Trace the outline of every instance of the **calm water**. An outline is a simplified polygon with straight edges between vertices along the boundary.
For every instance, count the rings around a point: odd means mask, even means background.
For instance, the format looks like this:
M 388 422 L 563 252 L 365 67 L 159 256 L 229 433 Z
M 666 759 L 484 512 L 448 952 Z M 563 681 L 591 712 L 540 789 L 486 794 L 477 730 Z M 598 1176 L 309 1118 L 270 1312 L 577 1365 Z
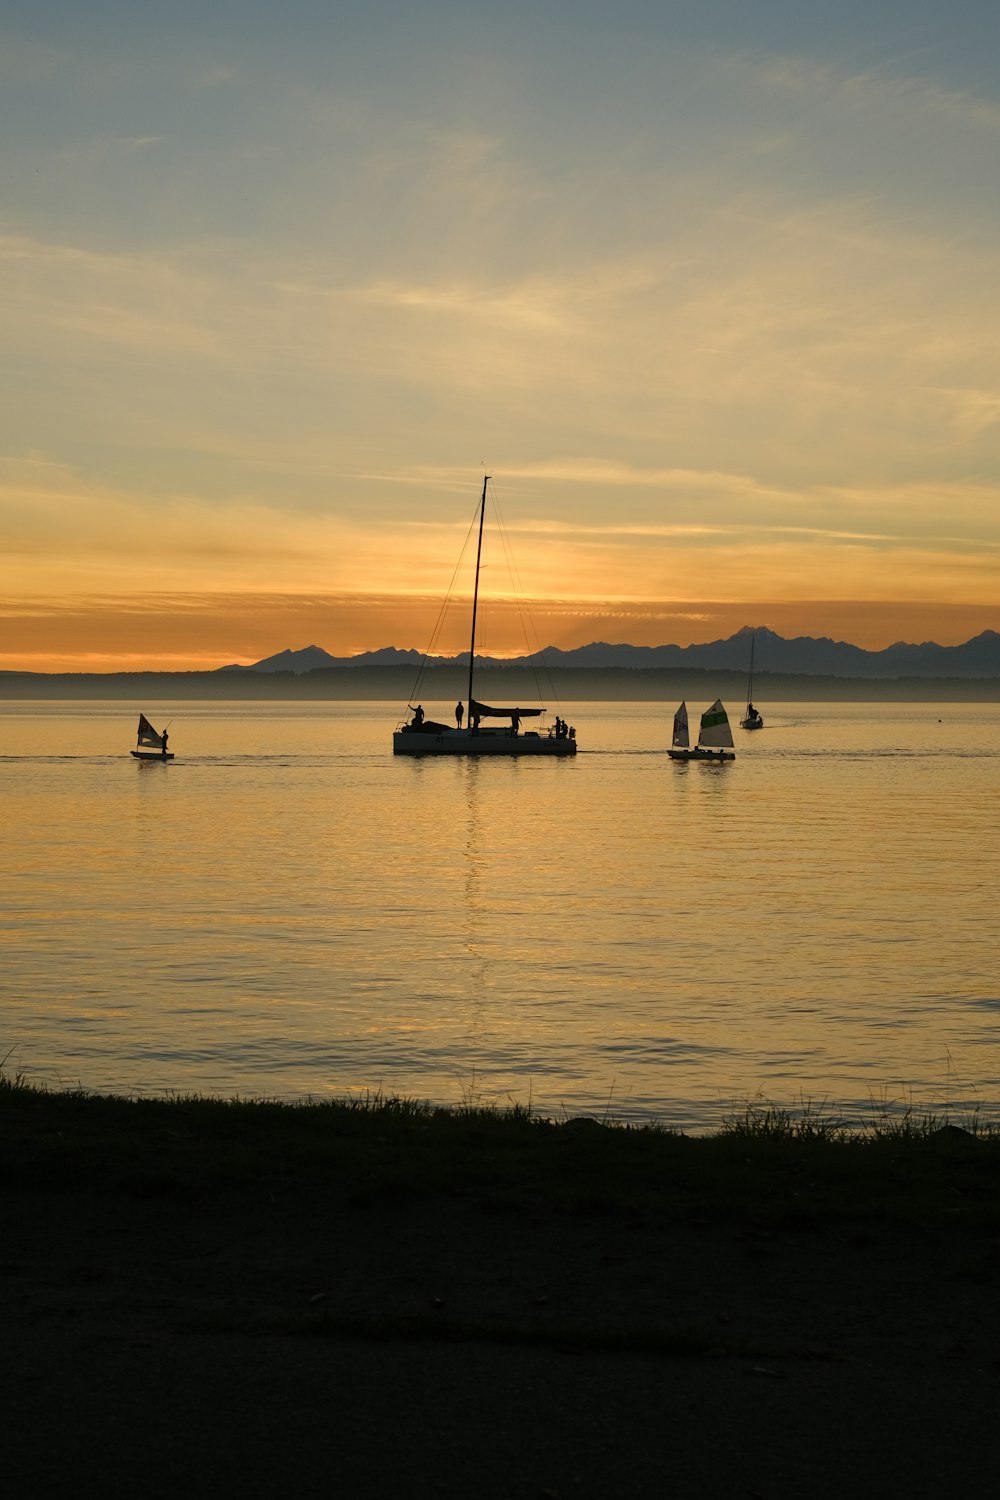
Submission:
M 664 754 L 673 704 L 567 706 L 583 747 L 573 763 L 414 761 L 390 756 L 393 705 L 0 704 L 0 783 L 2 787 L 0 1054 L 32 1078 L 116 1092 L 315 1096 L 381 1089 L 444 1102 L 517 1100 L 557 1114 L 586 1111 L 715 1128 L 730 1109 L 758 1095 L 789 1105 L 805 1099 L 869 1113 L 871 1100 L 950 1109 L 1000 1101 L 1000 971 L 995 880 L 1000 861 L 1000 706 L 765 705 L 766 730 L 737 736 L 738 761 L 728 766 L 672 765 Z M 170 727 L 174 764 L 140 765 L 128 756 L 139 706 Z

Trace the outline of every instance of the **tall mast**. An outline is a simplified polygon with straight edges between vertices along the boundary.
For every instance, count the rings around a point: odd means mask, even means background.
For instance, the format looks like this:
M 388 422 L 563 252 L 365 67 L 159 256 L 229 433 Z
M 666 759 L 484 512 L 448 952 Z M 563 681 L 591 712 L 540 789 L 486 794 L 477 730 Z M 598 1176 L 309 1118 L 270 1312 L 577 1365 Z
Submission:
M 751 634 L 751 648 L 747 695 L 748 709 L 752 699 L 754 663 L 755 628 Z
M 468 698 L 468 708 L 470 723 L 472 716 L 474 655 L 475 651 L 479 580 L 487 484 L 491 476 L 484 474 L 484 479 L 481 500 L 473 602 L 469 671 Z

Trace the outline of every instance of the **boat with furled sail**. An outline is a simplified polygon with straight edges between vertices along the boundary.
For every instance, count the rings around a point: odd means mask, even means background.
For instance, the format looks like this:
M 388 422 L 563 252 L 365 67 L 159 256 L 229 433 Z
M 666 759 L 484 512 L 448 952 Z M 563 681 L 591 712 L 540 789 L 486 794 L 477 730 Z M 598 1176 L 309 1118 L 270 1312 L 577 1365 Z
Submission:
M 137 734 L 137 748 L 130 752 L 133 758 L 145 761 L 172 761 L 175 755 L 167 750 L 168 738 L 167 727 L 159 734 L 144 715 L 140 713 Z
M 746 730 L 756 730 L 764 727 L 764 720 L 753 702 L 754 652 L 756 631 L 751 631 L 750 656 L 747 696 L 747 704 L 745 716 L 740 720 L 740 727 Z
M 692 747 L 690 743 L 688 718 L 686 702 L 682 702 L 674 716 L 672 744 L 667 753 L 671 759 L 681 761 L 715 762 L 735 760 L 734 742 L 728 716 L 720 700 L 716 700 L 714 704 L 702 714 L 697 745 Z
M 548 711 L 542 707 L 496 707 L 476 699 L 474 695 L 476 632 L 487 488 L 491 476 L 485 475 L 478 510 L 478 535 L 473 595 L 467 700 L 468 714 L 456 715 L 458 722 L 452 726 L 427 718 L 421 705 L 411 706 L 412 718 L 397 727 L 393 735 L 393 754 L 415 756 L 542 756 L 560 758 L 575 756 L 577 749 L 575 730 L 558 717 L 551 728 L 521 728 L 522 720 L 538 720 Z M 484 720 L 501 721 L 496 724 L 483 724 Z

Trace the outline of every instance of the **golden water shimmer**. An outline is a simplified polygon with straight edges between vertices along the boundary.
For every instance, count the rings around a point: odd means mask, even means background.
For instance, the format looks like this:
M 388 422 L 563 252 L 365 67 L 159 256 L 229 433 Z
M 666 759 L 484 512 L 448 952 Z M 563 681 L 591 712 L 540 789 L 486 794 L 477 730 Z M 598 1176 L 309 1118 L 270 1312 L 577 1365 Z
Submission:
M 952 1107 L 1000 1099 L 994 1032 L 999 1003 L 992 875 L 1000 855 L 1000 707 L 989 705 L 781 705 L 754 736 L 736 731 L 737 762 L 724 766 L 672 765 L 664 754 L 674 705 L 561 705 L 581 740 L 575 763 L 399 762 L 389 753 L 393 716 L 384 704 L 143 706 L 156 722 L 170 720 L 171 766 L 130 761 L 136 715 L 129 704 L 0 705 L 0 781 L 6 810 L 0 855 L 4 950 L 0 1050 L 34 1079 L 101 1090 L 299 1096 L 381 1089 L 442 1101 L 515 1099 L 549 1113 L 591 1111 L 710 1128 L 728 1108 L 760 1093 L 782 1102 L 831 1100 L 849 1112 L 878 1100 Z

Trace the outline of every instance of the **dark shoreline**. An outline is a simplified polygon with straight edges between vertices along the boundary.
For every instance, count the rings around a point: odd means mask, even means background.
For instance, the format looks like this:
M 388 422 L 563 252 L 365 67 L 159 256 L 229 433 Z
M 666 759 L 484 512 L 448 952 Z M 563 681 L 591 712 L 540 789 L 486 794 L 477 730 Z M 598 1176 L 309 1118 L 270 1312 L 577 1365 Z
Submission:
M 602 1202 L 614 1213 L 642 1207 L 674 1215 L 691 1211 L 767 1215 L 786 1191 L 794 1191 L 798 1214 L 907 1217 L 916 1212 L 955 1223 L 961 1215 L 1000 1226 L 1000 1125 L 977 1115 L 878 1111 L 851 1128 L 830 1111 L 791 1111 L 755 1102 L 713 1132 L 691 1136 L 666 1128 L 581 1117 L 557 1122 L 520 1107 L 441 1107 L 392 1096 L 295 1102 L 193 1096 L 169 1098 L 108 1096 L 80 1090 L 53 1091 L 0 1072 L 0 1119 L 7 1133 L 7 1182 L 34 1191 L 43 1183 L 76 1189 L 93 1175 L 101 1191 L 108 1187 L 111 1173 L 149 1172 L 152 1159 L 165 1191 L 238 1183 L 249 1158 L 256 1177 L 270 1157 L 311 1180 L 334 1170 L 340 1190 L 372 1192 L 377 1183 L 412 1194 L 448 1192 L 475 1179 L 509 1192 Z M 571 1182 L 562 1171 L 569 1152 L 575 1165 Z
M 0 1076 L 5 1212 L 0 1267 L 8 1299 L 0 1390 L 6 1413 L 4 1474 L 13 1495 L 70 1496 L 325 1496 L 352 1489 L 379 1496 L 603 1500 L 619 1496 L 841 1500 L 843 1495 L 989 1493 L 1000 1470 L 996 1441 L 1000 1136 L 912 1120 L 869 1140 L 842 1140 L 818 1121 L 789 1133 L 784 1116 L 748 1116 L 743 1128 L 699 1139 L 584 1120 L 555 1125 L 518 1111 L 441 1111 L 393 1100 L 299 1106 L 202 1100 L 130 1100 L 41 1092 Z
M 75 674 L 43 674 L 0 672 L 0 701 L 91 700 L 127 700 L 143 703 L 175 701 L 383 701 L 405 706 L 413 692 L 416 674 L 410 667 L 320 669 L 308 673 L 206 672 Z M 557 702 L 661 702 L 720 697 L 739 703 L 746 692 L 746 674 L 732 671 L 637 669 L 553 669 L 538 675 L 520 668 L 483 667 L 476 681 L 482 700 L 543 701 L 548 694 Z M 795 702 L 1000 702 L 1000 678 L 857 678 L 760 672 L 755 679 L 755 696 L 761 704 Z M 424 672 L 419 693 L 425 701 L 451 703 L 466 692 L 468 681 L 466 668 L 434 667 Z

